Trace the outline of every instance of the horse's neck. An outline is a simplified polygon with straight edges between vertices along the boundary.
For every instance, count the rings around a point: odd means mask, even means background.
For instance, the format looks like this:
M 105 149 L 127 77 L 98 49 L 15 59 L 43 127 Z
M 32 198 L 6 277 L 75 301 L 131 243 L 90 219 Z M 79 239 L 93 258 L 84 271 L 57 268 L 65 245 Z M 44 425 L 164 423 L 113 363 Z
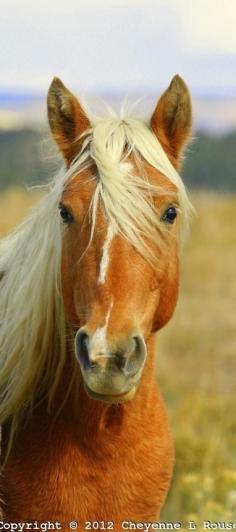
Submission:
M 161 504 L 168 485 L 172 467 L 172 445 L 165 410 L 155 382 L 153 339 L 148 344 L 148 355 L 141 382 L 134 398 L 121 405 L 109 405 L 90 399 L 84 390 L 82 380 L 78 380 L 75 387 L 55 420 L 47 412 L 46 404 L 42 404 L 33 414 L 28 426 L 22 427 L 15 442 L 4 472 L 4 480 L 3 493 L 8 520 L 23 520 L 30 515 L 40 521 L 45 519 L 67 521 L 76 515 L 81 522 L 87 519 L 109 519 L 111 510 L 114 522 L 133 513 L 135 507 L 135 517 L 137 521 L 149 515 L 154 516 Z M 66 381 L 70 382 L 70 373 L 65 372 L 56 407 L 60 407 Z

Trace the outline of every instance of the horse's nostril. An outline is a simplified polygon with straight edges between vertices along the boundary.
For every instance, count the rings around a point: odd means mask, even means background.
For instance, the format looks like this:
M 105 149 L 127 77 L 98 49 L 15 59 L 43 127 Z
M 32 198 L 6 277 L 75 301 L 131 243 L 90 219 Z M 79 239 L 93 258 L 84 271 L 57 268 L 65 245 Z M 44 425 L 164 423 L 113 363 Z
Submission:
M 133 339 L 135 343 L 135 347 L 136 359 L 138 359 L 140 363 L 143 363 L 145 361 L 146 355 L 146 345 L 143 338 L 140 336 L 134 336 Z
M 75 347 L 76 355 L 78 358 L 80 363 L 84 369 L 91 366 L 91 364 L 89 358 L 88 345 L 89 337 L 87 333 L 83 330 L 77 332 L 75 340 Z
M 126 359 L 122 352 L 121 354 L 120 352 L 114 355 L 116 365 L 118 369 L 123 370 L 126 364 Z
M 136 373 L 140 368 L 140 366 L 135 355 L 133 355 L 126 360 L 125 368 L 125 373 L 130 376 Z
M 133 336 L 127 344 L 127 348 L 124 352 L 116 353 L 115 358 L 116 367 L 119 369 L 128 377 L 134 376 L 143 366 L 146 356 L 146 346 L 143 338 L 138 336 Z

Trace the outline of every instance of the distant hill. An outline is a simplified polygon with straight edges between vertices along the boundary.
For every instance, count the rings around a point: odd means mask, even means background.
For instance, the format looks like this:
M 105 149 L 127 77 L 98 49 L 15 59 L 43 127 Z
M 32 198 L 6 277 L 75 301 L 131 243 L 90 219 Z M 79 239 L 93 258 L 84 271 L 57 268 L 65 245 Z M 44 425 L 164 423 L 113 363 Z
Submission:
M 0 189 L 5 189 L 14 185 L 21 185 L 26 186 L 40 184 L 48 180 L 58 167 L 58 163 L 52 156 L 56 153 L 52 143 L 36 130 L 24 129 L 25 130 L 0 131 Z
M 59 166 L 60 161 L 55 156 L 56 152 L 52 142 L 48 140 L 46 135 L 42 134 L 35 130 L 25 129 L 24 130 L 4 131 L 0 131 L 0 189 L 5 189 L 16 184 L 25 186 L 35 184 L 40 184 L 51 178 L 55 173 Z M 191 188 L 204 188 L 225 191 L 236 191 L 236 131 L 220 137 L 217 137 L 203 133 L 199 133 L 195 136 L 195 140 L 190 146 L 185 161 L 182 174 L 187 185 Z
M 194 188 L 203 188 L 224 191 L 236 191 L 236 130 L 221 137 L 209 135 L 200 132 L 195 135 L 195 139 L 189 147 L 184 164 L 182 174 L 187 185 Z

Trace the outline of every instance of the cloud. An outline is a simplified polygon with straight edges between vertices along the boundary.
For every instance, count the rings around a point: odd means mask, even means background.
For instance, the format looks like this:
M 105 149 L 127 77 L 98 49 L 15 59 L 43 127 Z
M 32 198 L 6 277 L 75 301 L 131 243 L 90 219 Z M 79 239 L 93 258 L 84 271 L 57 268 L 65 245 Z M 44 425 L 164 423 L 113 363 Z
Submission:
M 236 18 L 236 4 L 235 0 L 227 0 L 227 3 L 223 0 L 199 0 L 196 2 L 190 2 L 186 0 L 180 0 L 181 9 L 179 10 L 186 41 L 192 49 L 207 53 L 236 53 L 236 34 L 235 30 Z
M 222 0 L 200 0 L 193 2 L 186 0 L 160 0 L 143 2 L 145 0 L 102 0 L 98 3 L 93 0 L 50 0 L 44 0 L 34 3 L 30 0 L 8 0 L 1 8 L 0 31 L 1 46 L 0 67 L 0 87 L 29 87 L 34 89 L 45 90 L 52 76 L 56 74 L 62 77 L 67 84 L 82 91 L 100 92 L 106 90 L 146 92 L 167 84 L 172 75 L 178 72 L 183 75 L 196 91 L 217 87 L 223 90 L 234 90 L 236 77 L 236 33 L 234 29 L 236 14 L 236 1 L 227 0 L 227 4 Z

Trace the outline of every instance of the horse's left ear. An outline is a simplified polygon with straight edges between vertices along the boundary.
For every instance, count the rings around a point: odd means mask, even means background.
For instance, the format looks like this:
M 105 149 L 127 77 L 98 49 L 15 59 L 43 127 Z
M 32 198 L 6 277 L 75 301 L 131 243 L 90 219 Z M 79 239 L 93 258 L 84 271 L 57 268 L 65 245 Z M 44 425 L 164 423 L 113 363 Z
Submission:
M 66 88 L 60 79 L 55 77 L 50 86 L 48 93 L 48 118 L 51 131 L 56 141 L 68 164 L 69 165 L 78 153 L 82 144 L 82 140 L 78 137 L 91 127 L 89 120 L 76 97 Z
M 182 78 L 177 74 L 172 80 L 168 88 L 162 95 L 151 118 L 151 127 L 169 156 L 174 166 L 178 167 L 181 159 L 182 152 L 191 134 L 192 118 L 192 111 L 191 100 L 188 88 Z

